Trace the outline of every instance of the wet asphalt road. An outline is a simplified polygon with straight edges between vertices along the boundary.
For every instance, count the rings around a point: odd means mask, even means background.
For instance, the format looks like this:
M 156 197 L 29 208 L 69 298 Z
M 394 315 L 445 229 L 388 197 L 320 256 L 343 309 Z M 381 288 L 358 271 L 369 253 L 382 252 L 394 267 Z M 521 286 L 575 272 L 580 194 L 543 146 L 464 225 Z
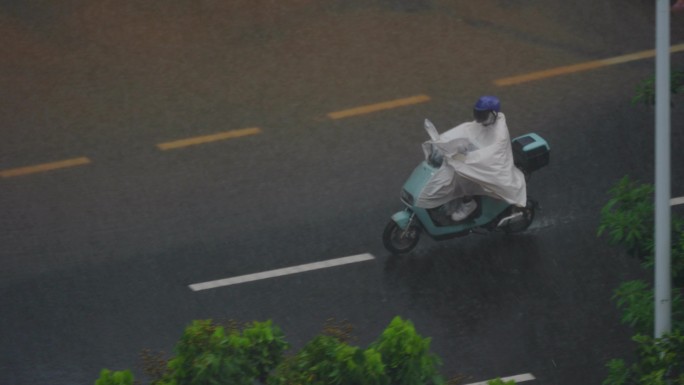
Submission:
M 653 172 L 653 114 L 649 108 L 629 105 L 635 85 L 654 71 L 652 58 L 508 87 L 493 86 L 494 79 L 653 49 L 653 9 L 645 0 L 612 5 L 593 2 L 528 2 L 480 1 L 469 5 L 442 1 L 328 1 L 192 2 L 65 1 L 56 6 L 38 0 L 0 4 L 0 130 L 0 171 L 84 156 L 92 162 L 78 167 L 0 179 L 0 334 L 0 384 L 92 384 L 102 368 L 139 370 L 137 356 L 143 348 L 170 351 L 185 325 L 195 319 L 274 320 L 297 348 L 320 331 L 327 318 L 350 321 L 359 345 L 370 343 L 396 314 L 412 320 L 444 362 L 445 376 L 464 376 L 464 383 L 529 372 L 542 384 L 601 383 L 607 359 L 630 354 L 630 329 L 622 325 L 610 297 L 620 281 L 648 274 L 595 233 L 607 189 L 625 173 L 649 183 Z M 535 130 L 552 144 L 552 163 L 534 175 L 527 189 L 543 206 L 531 230 L 518 236 L 474 236 L 440 243 L 424 238 L 415 252 L 405 257 L 390 256 L 382 247 L 380 234 L 391 214 L 400 209 L 399 188 L 421 156 L 422 120 L 429 116 L 441 131 L 470 118 L 471 103 L 483 92 L 501 96 L 512 136 Z M 189 284 L 362 253 L 374 254 L 373 261 L 194 293 Z M 684 143 L 682 102 L 675 97 L 673 113 L 673 196 L 684 196 L 684 156 L 678 150 Z M 325 117 L 331 112 L 415 95 L 430 95 L 430 102 L 338 120 Z M 158 143 L 256 126 L 262 134 L 162 152 Z M 673 45 L 684 41 L 682 14 L 673 16 Z M 684 60 L 675 53 L 673 68 Z

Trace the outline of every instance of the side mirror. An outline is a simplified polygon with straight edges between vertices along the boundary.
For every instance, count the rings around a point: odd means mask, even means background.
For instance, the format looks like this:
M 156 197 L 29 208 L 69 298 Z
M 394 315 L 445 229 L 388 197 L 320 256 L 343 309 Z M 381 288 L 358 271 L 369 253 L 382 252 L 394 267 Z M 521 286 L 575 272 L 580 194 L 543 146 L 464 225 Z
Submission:
M 433 142 L 439 140 L 440 136 L 436 128 L 432 122 L 428 119 L 425 119 L 424 123 L 424 127 Z

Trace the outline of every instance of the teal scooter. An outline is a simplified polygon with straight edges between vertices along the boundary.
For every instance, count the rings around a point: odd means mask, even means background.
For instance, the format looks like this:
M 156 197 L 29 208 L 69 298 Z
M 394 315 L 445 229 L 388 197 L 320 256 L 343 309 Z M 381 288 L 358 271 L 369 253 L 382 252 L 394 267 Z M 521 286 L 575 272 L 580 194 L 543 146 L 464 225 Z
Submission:
M 441 166 L 442 158 L 427 155 L 425 159 L 414 170 L 403 186 L 400 198 L 406 207 L 392 216 L 383 233 L 383 243 L 386 249 L 394 254 L 408 253 L 415 248 L 423 232 L 436 240 L 442 240 L 460 237 L 473 233 L 499 231 L 507 233 L 515 233 L 525 231 L 533 221 L 538 203 L 528 198 L 526 207 L 518 207 L 505 201 L 486 196 L 474 196 L 478 208 L 464 220 L 454 221 L 445 211 L 443 206 L 429 209 L 416 206 L 416 199 L 421 193 L 426 185 Z M 529 133 L 512 139 L 512 147 L 515 166 L 521 169 L 527 181 L 533 172 L 548 165 L 550 157 L 550 148 L 545 139 L 535 133 Z

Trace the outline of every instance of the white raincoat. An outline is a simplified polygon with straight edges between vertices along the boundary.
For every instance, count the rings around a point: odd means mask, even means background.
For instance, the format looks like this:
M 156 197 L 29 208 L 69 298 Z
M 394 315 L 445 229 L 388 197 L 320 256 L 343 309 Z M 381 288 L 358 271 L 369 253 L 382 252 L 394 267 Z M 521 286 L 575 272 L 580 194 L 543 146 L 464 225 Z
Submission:
M 514 164 L 510 137 L 503 113 L 499 113 L 496 122 L 488 127 L 474 121 L 464 123 L 445 132 L 440 135 L 428 120 L 425 127 L 432 139 L 422 144 L 427 159 L 435 151 L 442 155 L 444 160 L 441 166 L 424 187 L 416 202 L 417 207 L 430 208 L 437 207 L 454 199 L 465 196 L 486 195 L 522 207 L 527 204 L 525 176 Z

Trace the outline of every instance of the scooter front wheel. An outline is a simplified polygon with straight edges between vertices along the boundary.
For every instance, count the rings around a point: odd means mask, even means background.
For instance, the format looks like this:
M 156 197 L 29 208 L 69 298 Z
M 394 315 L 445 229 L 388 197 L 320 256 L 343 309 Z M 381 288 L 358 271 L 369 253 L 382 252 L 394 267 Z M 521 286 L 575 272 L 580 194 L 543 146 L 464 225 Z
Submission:
M 405 229 L 400 228 L 395 221 L 391 220 L 387 225 L 383 233 L 383 244 L 387 250 L 395 254 L 401 254 L 410 252 L 417 244 L 420 238 L 420 228 L 414 225 L 410 225 Z

